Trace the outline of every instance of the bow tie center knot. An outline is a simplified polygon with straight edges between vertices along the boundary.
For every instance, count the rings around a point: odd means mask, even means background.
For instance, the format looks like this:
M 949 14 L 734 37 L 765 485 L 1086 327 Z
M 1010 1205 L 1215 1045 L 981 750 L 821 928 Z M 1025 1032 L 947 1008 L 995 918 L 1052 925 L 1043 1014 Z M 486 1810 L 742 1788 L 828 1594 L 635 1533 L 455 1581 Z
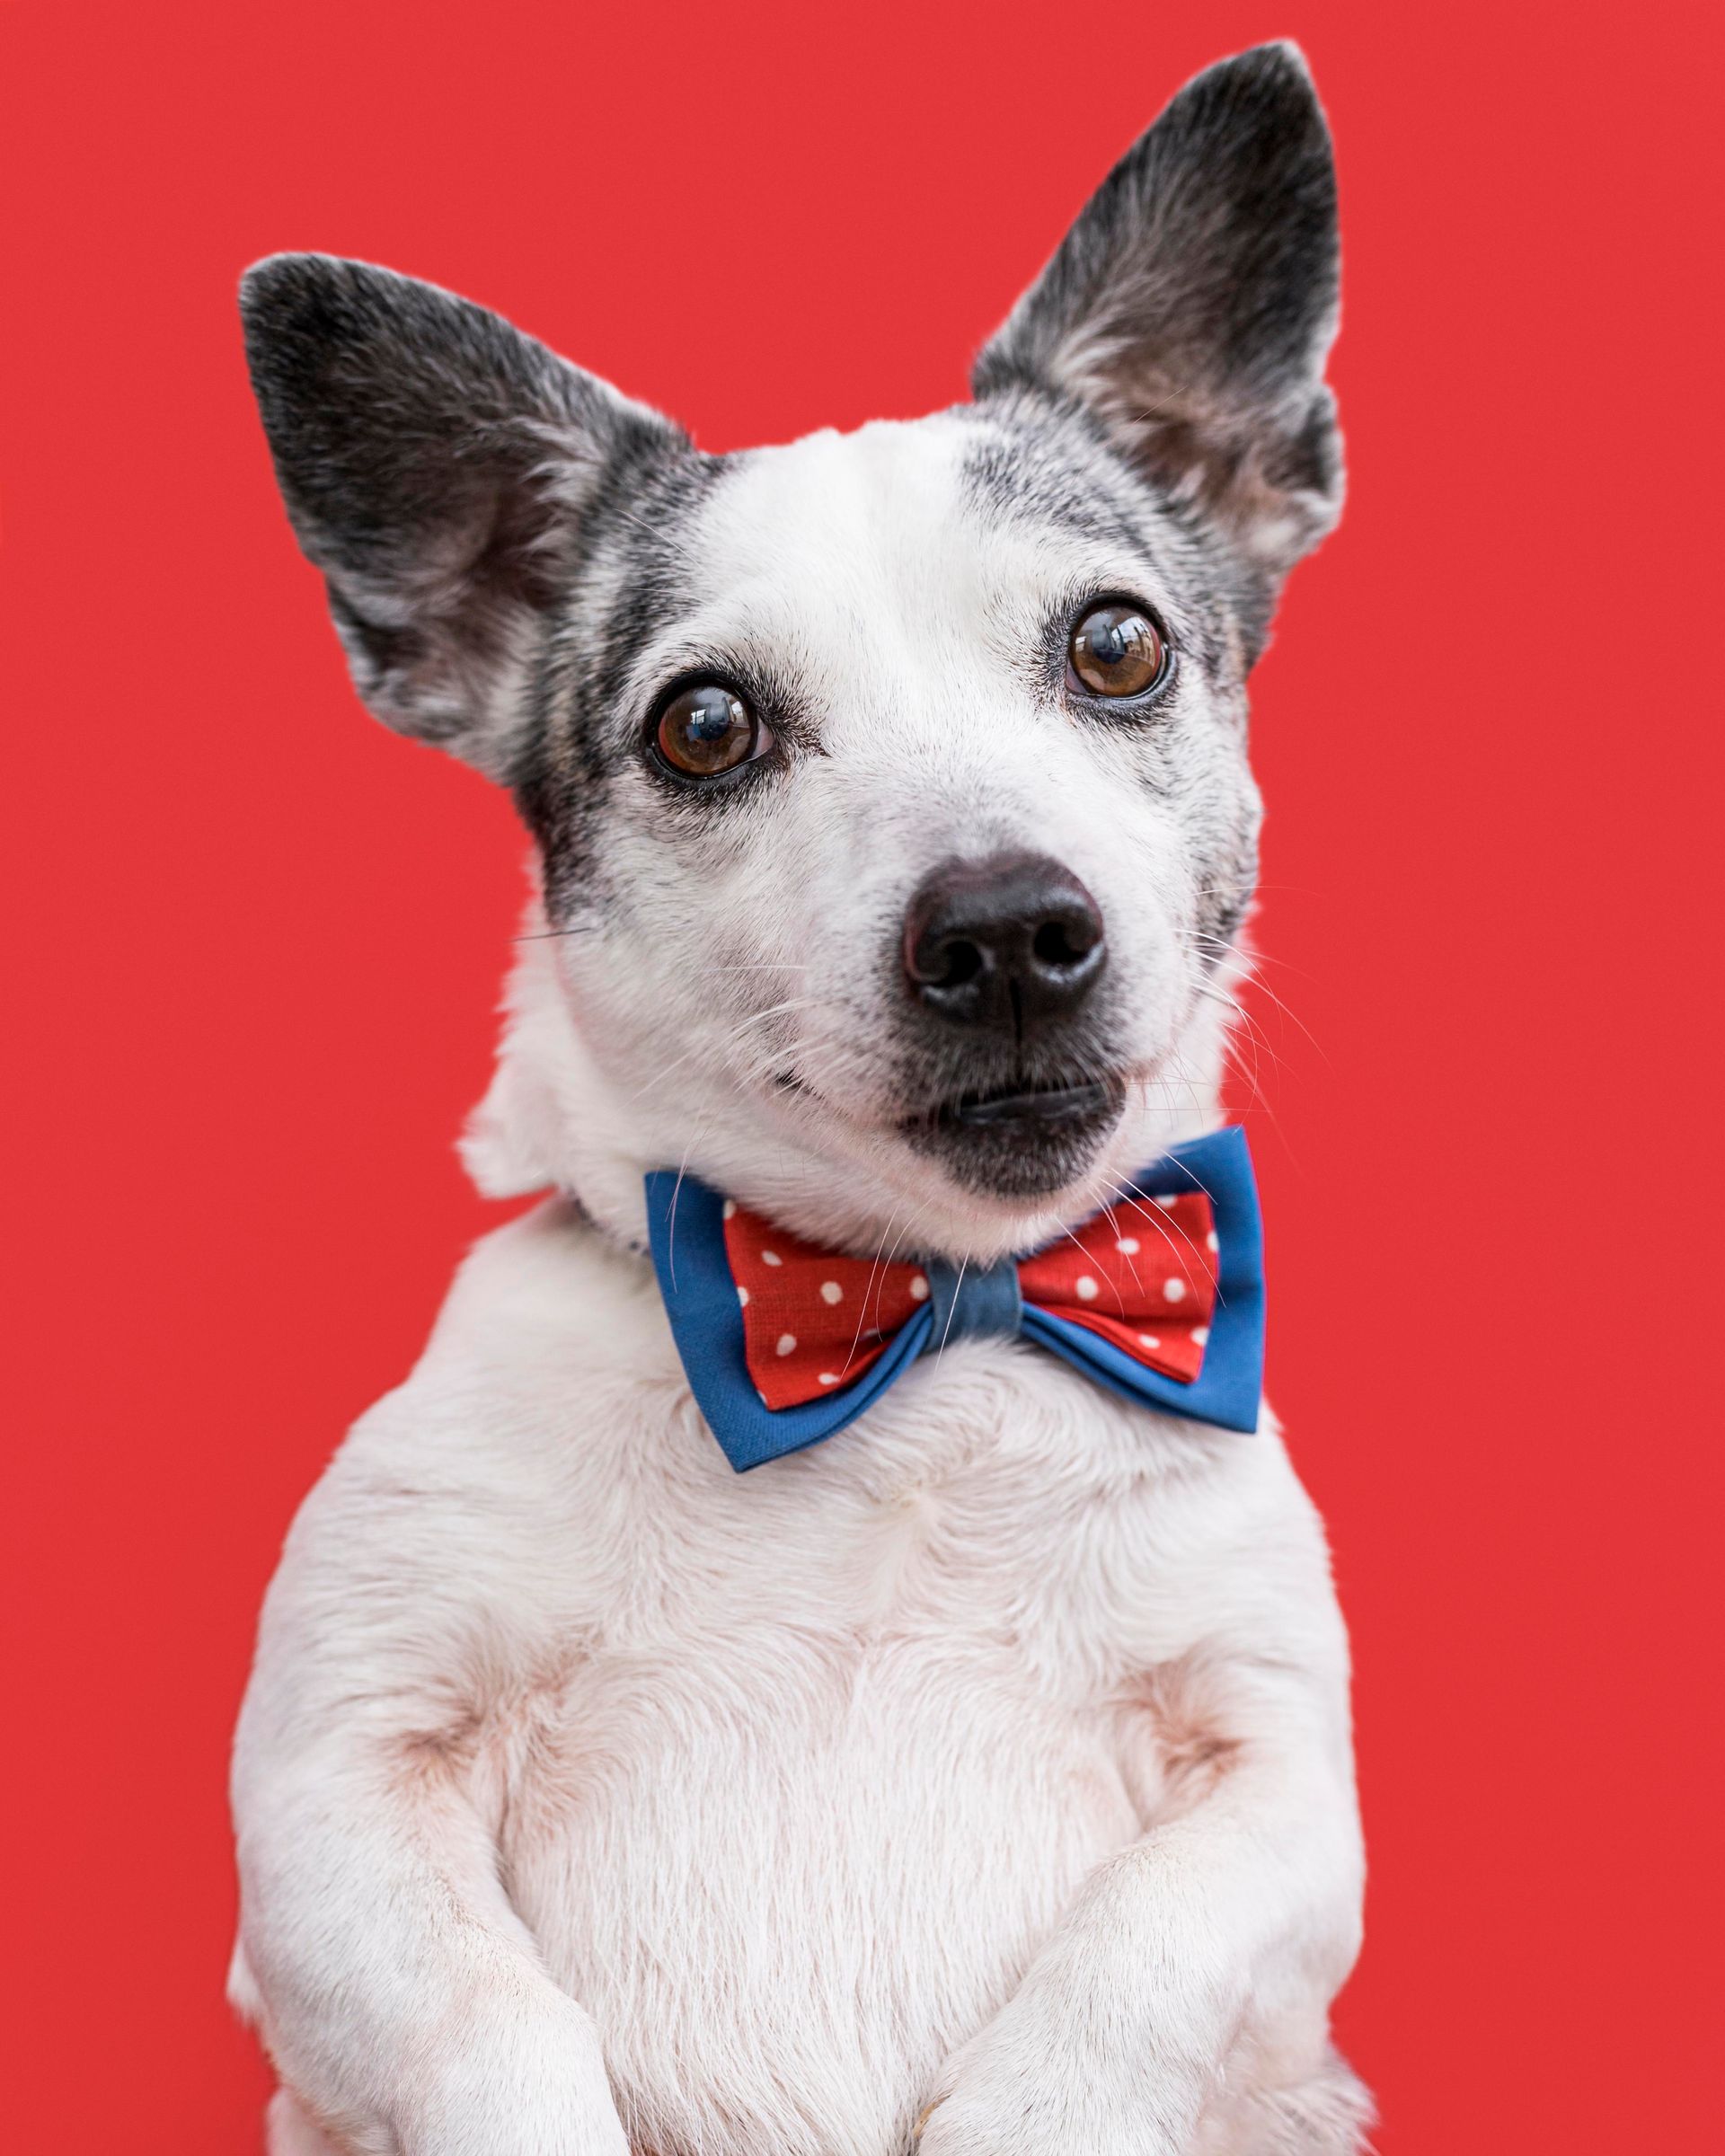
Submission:
M 1016 1259 L 1007 1256 L 988 1266 L 968 1265 L 955 1268 L 941 1260 L 932 1260 L 925 1268 L 930 1288 L 929 1303 L 933 1321 L 924 1352 L 937 1352 L 947 1343 L 969 1337 L 1016 1337 L 1020 1331 L 1023 1308 Z

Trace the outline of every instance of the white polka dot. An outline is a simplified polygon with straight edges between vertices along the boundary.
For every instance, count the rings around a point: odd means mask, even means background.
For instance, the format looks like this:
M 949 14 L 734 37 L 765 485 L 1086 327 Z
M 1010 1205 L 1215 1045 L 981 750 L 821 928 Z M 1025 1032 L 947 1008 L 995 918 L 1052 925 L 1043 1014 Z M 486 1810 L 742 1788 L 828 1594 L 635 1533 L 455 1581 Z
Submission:
M 914 1301 L 920 1302 L 927 1298 L 930 1291 L 928 1280 L 924 1275 L 919 1272 L 912 1276 L 908 1285 L 908 1292 Z
M 776 1352 L 781 1357 L 789 1356 L 796 1349 L 798 1343 L 795 1336 L 787 1333 L 779 1337 L 776 1345 Z
M 1216 1232 L 1212 1230 L 1207 1233 L 1206 1240 L 1207 1248 L 1213 1253 L 1219 1251 L 1219 1240 Z
M 1176 1303 L 1183 1299 L 1188 1292 L 1187 1284 L 1182 1278 L 1173 1277 L 1163 1282 L 1163 1293 L 1165 1299 L 1172 1303 Z
M 1081 1301 L 1089 1302 L 1095 1300 L 1099 1293 L 1099 1284 L 1092 1277 L 1086 1275 L 1079 1277 L 1075 1283 L 1075 1292 Z
M 1125 1237 L 1119 1240 L 1116 1247 L 1120 1254 L 1130 1257 L 1138 1253 L 1141 1246 L 1139 1241 L 1133 1237 Z
M 763 1263 L 770 1267 L 778 1268 L 783 1264 L 782 1257 L 777 1253 L 770 1250 L 763 1250 L 760 1255 Z
M 739 1301 L 740 1305 L 747 1307 L 749 1302 L 749 1293 L 746 1286 L 739 1286 L 737 1291 Z
M 1159 1207 L 1164 1209 L 1172 1208 L 1176 1202 L 1176 1193 L 1156 1195 L 1152 1201 Z
M 1194 1343 L 1201 1347 L 1207 1343 L 1209 1337 L 1209 1328 L 1204 1324 L 1193 1327 L 1190 1337 Z
M 823 1302 L 830 1305 L 837 1304 L 842 1299 L 843 1292 L 841 1286 L 836 1282 L 829 1280 L 822 1284 L 819 1292 Z
M 1140 1346 L 1150 1351 L 1156 1351 L 1161 1348 L 1160 1337 L 1148 1334 L 1141 1333 L 1137 1337 Z
M 728 1198 L 723 1201 L 722 1211 L 722 1216 L 725 1221 L 730 1221 L 735 1217 L 737 1211 L 736 1202 L 732 1199 Z
M 821 1373 L 818 1376 L 818 1383 L 823 1386 L 831 1386 L 836 1384 L 839 1381 L 836 1374 L 828 1373 Z

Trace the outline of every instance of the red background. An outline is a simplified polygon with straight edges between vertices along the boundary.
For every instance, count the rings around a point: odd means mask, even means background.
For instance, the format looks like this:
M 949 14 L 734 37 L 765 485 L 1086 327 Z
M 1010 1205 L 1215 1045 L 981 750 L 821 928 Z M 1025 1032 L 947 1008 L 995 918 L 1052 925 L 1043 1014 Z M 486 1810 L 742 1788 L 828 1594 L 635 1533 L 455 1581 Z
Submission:
M 6 939 L 16 965 L 4 1069 L 10 1452 L 7 1772 L 8 2146 L 69 2156 L 253 2151 L 265 2072 L 220 2000 L 233 1906 L 222 1778 L 255 1607 L 287 1519 L 348 1420 L 410 1365 L 460 1249 L 494 1216 L 464 1187 L 449 1142 L 483 1082 L 525 848 L 501 798 L 364 719 L 279 512 L 242 374 L 232 287 L 247 260 L 288 246 L 373 257 L 482 298 L 721 446 L 937 405 L 1108 163 L 1192 68 L 1267 34 L 1305 40 L 1340 145 L 1348 322 L 1336 359 L 1354 482 L 1342 532 L 1297 578 L 1257 694 L 1260 764 L 1272 807 L 1261 937 L 1269 956 L 1256 1137 L 1274 1238 L 1273 1391 L 1333 1535 L 1358 1649 L 1361 1768 L 1373 1863 L 1367 1956 L 1339 2010 L 1342 2037 L 1382 2095 L 1385 2156 L 1716 2146 L 1718 2100 L 1701 2048 L 1717 2031 L 1719 1426 L 1713 1388 L 1716 987 L 1719 712 L 1707 628 L 1720 523 L 1714 63 L 1701 7 L 1259 4 L 809 8 L 239 6 L 13 4 L 0 10 L 12 261 L 6 340 Z

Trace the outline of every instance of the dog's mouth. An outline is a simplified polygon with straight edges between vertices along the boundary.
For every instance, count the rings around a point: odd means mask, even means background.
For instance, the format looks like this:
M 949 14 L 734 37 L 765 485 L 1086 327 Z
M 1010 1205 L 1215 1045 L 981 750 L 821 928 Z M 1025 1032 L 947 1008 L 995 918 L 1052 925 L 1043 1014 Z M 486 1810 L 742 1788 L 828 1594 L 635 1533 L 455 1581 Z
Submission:
M 941 1105 L 935 1117 L 936 1126 L 973 1130 L 1017 1130 L 1028 1135 L 1088 1123 L 1118 1111 L 1121 1090 L 1118 1081 L 1096 1080 L 961 1096 Z
M 898 1120 L 897 1133 L 918 1152 L 940 1162 L 954 1180 L 984 1196 L 1013 1200 L 1046 1197 L 1079 1180 L 1092 1167 L 1098 1149 L 1124 1110 L 1129 1073 L 1103 1074 L 957 1093 Z M 841 1112 L 797 1073 L 786 1070 L 774 1074 L 774 1088 L 834 1112 Z
M 899 1127 L 916 1148 L 938 1160 L 955 1180 L 980 1194 L 1013 1200 L 1045 1197 L 1080 1180 L 1092 1165 L 1097 1149 L 1123 1112 L 1127 1091 L 1124 1077 L 1111 1074 L 959 1094 L 941 1103 L 933 1114 L 907 1119 Z

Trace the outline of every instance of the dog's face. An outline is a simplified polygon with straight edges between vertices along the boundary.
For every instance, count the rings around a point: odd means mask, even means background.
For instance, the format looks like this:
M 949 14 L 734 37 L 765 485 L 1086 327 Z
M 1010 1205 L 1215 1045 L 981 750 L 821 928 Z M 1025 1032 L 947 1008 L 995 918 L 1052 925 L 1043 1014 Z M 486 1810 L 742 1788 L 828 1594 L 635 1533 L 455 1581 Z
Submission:
M 715 462 L 661 516 L 640 490 L 561 637 L 540 763 L 524 794 L 543 844 L 557 956 L 588 1040 L 638 1104 L 651 1154 L 754 1197 L 776 1162 L 819 1163 L 806 1180 L 820 1205 L 889 1198 L 907 1234 L 961 1215 L 1020 1235 L 1027 1212 L 1135 1164 L 1127 1112 L 1190 1083 L 1180 1053 L 1251 887 L 1258 808 L 1244 755 L 1244 631 L 1225 596 L 1226 568 L 1084 428 L 1026 400 Z
M 388 273 L 314 256 L 264 263 L 246 282 L 248 348 L 279 473 L 303 545 L 322 569 L 362 693 L 390 722 L 449 747 L 512 787 L 541 850 L 544 921 L 527 959 L 511 1054 L 535 1061 L 535 1168 L 627 1224 L 640 1171 L 680 1163 L 807 1233 L 990 1257 L 1095 1207 L 1174 1129 L 1212 1077 L 1234 937 L 1253 887 L 1259 805 L 1246 758 L 1245 684 L 1285 570 L 1334 519 L 1340 462 L 1322 364 L 1333 328 L 1337 258 L 1328 139 L 1303 66 L 1286 48 L 1265 48 L 1198 77 L 1114 172 L 977 366 L 977 402 L 929 419 L 719 458 L 480 310 Z

